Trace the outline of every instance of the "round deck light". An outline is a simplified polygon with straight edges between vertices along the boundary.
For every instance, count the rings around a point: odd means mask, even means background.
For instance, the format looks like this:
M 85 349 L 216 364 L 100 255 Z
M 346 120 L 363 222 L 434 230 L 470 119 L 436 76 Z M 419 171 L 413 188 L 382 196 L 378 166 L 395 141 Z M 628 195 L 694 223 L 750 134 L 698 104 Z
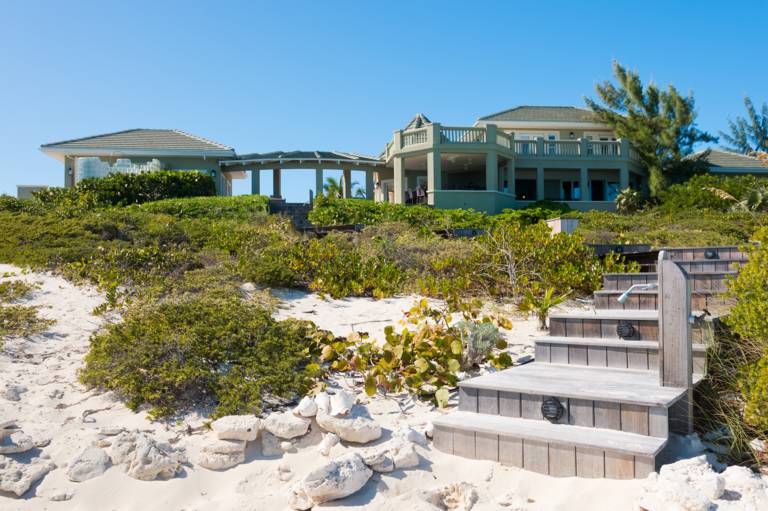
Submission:
M 543 416 L 550 422 L 554 423 L 560 420 L 564 413 L 564 408 L 558 399 L 554 397 L 546 397 L 543 401 L 541 407 L 541 411 Z
M 635 329 L 633 325 L 627 322 L 619 322 L 616 328 L 617 336 L 622 339 L 626 339 L 632 337 L 635 333 Z
M 715 259 L 719 259 L 719 255 L 717 251 L 718 250 L 710 249 L 706 249 L 704 252 L 704 258 L 710 260 Z

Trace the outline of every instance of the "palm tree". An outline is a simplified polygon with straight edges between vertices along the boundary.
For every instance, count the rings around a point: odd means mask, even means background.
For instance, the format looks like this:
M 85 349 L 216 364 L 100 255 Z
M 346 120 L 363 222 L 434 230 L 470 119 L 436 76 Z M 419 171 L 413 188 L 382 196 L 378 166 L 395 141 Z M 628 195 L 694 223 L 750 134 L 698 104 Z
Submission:
M 746 154 L 768 151 L 768 104 L 763 103 L 762 107 L 759 114 L 749 97 L 744 97 L 744 103 L 746 108 L 747 114 L 746 118 L 739 116 L 734 121 L 728 120 L 729 128 L 729 133 L 720 132 L 721 136 L 729 145 L 725 149 L 735 152 Z
M 731 210 L 738 212 L 753 212 L 765 210 L 768 206 L 768 189 L 764 186 L 759 186 L 746 192 L 743 197 L 737 198 L 726 191 L 715 187 L 704 187 L 704 189 L 712 193 L 721 199 L 732 202 Z
M 332 177 L 327 177 L 326 182 L 323 186 L 323 191 L 327 197 L 332 198 L 339 198 L 343 196 L 343 190 L 342 186 L 341 179 L 335 179 Z

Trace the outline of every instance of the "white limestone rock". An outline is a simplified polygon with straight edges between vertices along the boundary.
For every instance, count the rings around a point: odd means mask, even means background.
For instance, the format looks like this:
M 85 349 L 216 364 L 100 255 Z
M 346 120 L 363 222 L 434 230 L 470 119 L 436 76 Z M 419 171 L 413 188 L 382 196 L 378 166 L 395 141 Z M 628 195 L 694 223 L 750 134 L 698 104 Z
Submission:
M 717 511 L 731 511 L 751 509 L 759 510 L 768 509 L 768 477 L 756 474 L 746 467 L 738 466 L 729 466 L 721 475 L 725 481 L 726 493 L 717 503 Z
M 340 442 L 339 436 L 333 433 L 325 433 L 318 447 L 318 451 L 324 456 L 329 456 L 331 448 Z
M 312 471 L 293 487 L 289 503 L 293 509 L 305 510 L 322 503 L 343 498 L 353 494 L 362 488 L 372 475 L 372 471 L 365 465 L 361 456 L 355 453 L 350 453 L 326 463 Z
M 245 460 L 245 455 L 244 451 L 225 453 L 207 452 L 203 451 L 198 455 L 197 464 L 202 467 L 211 470 L 226 470 L 244 462 Z
M 0 492 L 5 492 L 20 497 L 26 493 L 32 485 L 56 467 L 54 463 L 49 460 L 40 458 L 34 458 L 28 463 L 21 463 L 9 457 L 0 455 Z
M 420 499 L 441 510 L 462 511 L 470 511 L 479 498 L 475 488 L 471 483 L 464 482 L 447 485 L 439 488 L 428 490 L 421 490 L 418 494 Z
M 298 404 L 294 409 L 293 413 L 298 416 L 308 418 L 313 417 L 316 415 L 318 407 L 313 398 L 309 396 L 305 396 Z
M 71 500 L 74 495 L 74 492 L 64 491 L 56 491 L 51 493 L 47 500 L 54 502 L 61 502 Z
M 338 390 L 329 396 L 329 414 L 335 417 L 345 416 L 349 414 L 353 407 L 356 403 L 356 399 L 354 395 L 344 390 Z
M 725 479 L 714 471 L 707 461 L 705 455 L 683 460 L 670 464 L 662 466 L 658 474 L 650 474 L 644 489 L 645 493 L 641 498 L 638 505 L 650 511 L 708 511 L 714 506 L 712 501 L 721 498 L 725 489 Z
M 7 454 L 22 453 L 30 450 L 36 447 L 36 443 L 32 437 L 24 433 L 20 430 L 15 430 L 14 432 L 0 439 L 0 454 Z
M 316 419 L 318 425 L 326 431 L 334 433 L 339 436 L 342 440 L 357 443 L 366 443 L 379 439 L 382 434 L 381 428 L 378 423 L 369 417 L 364 407 L 360 406 L 354 406 L 349 416 L 343 417 L 335 417 L 319 410 Z
M 115 437 L 110 448 L 109 455 L 114 465 L 120 464 L 125 465 L 125 472 L 130 476 L 136 479 L 143 480 L 168 479 L 174 477 L 180 468 L 180 461 L 181 453 L 160 444 L 143 432 L 123 432 Z
M 411 468 L 419 465 L 419 458 L 414 447 L 414 443 L 410 442 L 403 438 L 397 437 L 381 445 L 369 448 L 360 453 L 365 463 L 373 470 L 377 472 L 390 472 L 394 470 Z
M 314 400 L 317 407 L 317 412 L 323 412 L 328 414 L 330 410 L 330 395 L 326 392 L 320 392 L 315 396 Z
M 105 472 L 110 463 L 110 458 L 104 450 L 98 447 L 92 446 L 86 448 L 67 465 L 66 474 L 69 480 L 75 482 L 82 482 L 101 475 Z
M 506 511 L 527 511 L 529 507 L 527 501 L 512 492 L 508 492 L 497 497 L 494 501 L 495 504 L 501 507 Z
M 226 440 L 235 440 L 254 441 L 257 437 L 262 425 L 262 421 L 258 417 L 251 415 L 228 415 L 220 418 L 211 423 L 212 430 L 216 432 L 219 439 Z
M 416 444 L 423 447 L 427 447 L 427 437 L 425 431 L 420 431 L 408 425 L 403 425 L 393 432 L 393 437 L 403 438 L 405 440 Z
M 264 428 L 277 437 L 283 439 L 290 439 L 302 436 L 308 432 L 312 420 L 303 417 L 299 417 L 289 412 L 282 412 L 270 414 L 264 422 Z
M 221 454 L 230 454 L 244 452 L 246 448 L 246 441 L 242 440 L 232 440 L 212 439 L 202 446 L 202 452 Z

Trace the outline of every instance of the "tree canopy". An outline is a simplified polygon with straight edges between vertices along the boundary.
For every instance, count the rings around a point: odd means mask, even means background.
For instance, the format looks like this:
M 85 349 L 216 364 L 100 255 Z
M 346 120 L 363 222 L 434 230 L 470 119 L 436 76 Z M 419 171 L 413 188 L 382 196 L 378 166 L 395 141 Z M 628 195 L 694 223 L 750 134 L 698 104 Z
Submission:
M 736 152 L 747 154 L 755 152 L 764 152 L 768 151 L 768 104 L 764 103 L 758 113 L 752 101 L 748 96 L 743 99 L 747 114 L 746 117 L 737 116 L 735 120 L 728 120 L 729 129 L 727 133 L 721 131 L 720 135 L 728 145 L 724 149 Z
M 607 80 L 596 85 L 597 100 L 585 98 L 586 105 L 592 109 L 599 120 L 613 127 L 617 137 L 630 139 L 642 162 L 649 168 L 650 177 L 649 184 L 651 194 L 654 198 L 669 184 L 683 180 L 703 167 L 704 157 L 690 158 L 696 143 L 717 141 L 716 137 L 697 128 L 694 95 L 690 92 L 684 96 L 671 84 L 663 91 L 654 82 L 644 86 L 638 73 L 628 70 L 615 60 L 612 67 L 617 84 Z

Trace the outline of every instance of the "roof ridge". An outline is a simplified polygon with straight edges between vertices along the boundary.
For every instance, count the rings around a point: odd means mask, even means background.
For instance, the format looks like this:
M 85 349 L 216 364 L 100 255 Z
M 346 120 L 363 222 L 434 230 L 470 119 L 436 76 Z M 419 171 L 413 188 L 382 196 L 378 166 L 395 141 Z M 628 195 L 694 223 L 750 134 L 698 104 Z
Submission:
M 51 143 L 41 144 L 41 147 L 47 147 L 86 140 L 101 137 L 115 135 L 137 131 L 143 130 L 147 128 L 131 128 L 133 129 L 120 130 L 118 131 L 83 137 L 74 138 Z
M 192 134 L 182 130 L 176 129 L 169 129 L 166 131 L 172 131 L 198 140 L 204 142 L 212 144 L 228 150 L 234 150 L 233 148 L 217 142 L 207 138 Z
M 566 108 L 587 112 L 594 113 L 591 109 L 569 105 L 518 105 L 513 107 L 490 114 L 479 118 L 478 120 L 487 120 L 490 118 L 504 114 L 523 108 L 538 108 L 543 109 Z

